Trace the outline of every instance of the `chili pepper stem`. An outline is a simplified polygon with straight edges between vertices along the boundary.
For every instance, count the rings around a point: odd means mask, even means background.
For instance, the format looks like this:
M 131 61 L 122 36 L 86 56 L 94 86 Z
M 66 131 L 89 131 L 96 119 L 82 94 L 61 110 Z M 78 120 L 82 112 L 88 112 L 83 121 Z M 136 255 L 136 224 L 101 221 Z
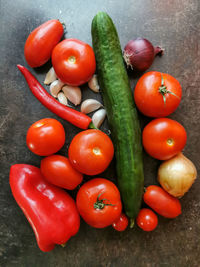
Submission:
M 130 221 L 130 228 L 132 229 L 133 228 L 135 223 L 133 218 L 131 218 Z
M 93 129 L 100 130 L 96 127 L 95 126 L 93 123 L 94 122 L 91 122 L 88 127 L 89 129 Z

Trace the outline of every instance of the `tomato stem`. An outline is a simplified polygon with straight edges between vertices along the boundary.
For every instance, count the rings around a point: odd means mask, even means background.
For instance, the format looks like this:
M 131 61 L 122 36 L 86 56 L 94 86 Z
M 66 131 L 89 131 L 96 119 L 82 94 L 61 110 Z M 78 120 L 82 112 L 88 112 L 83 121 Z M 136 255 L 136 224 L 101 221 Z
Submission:
M 99 194 L 97 198 L 97 200 L 94 204 L 94 208 L 97 209 L 102 209 L 106 206 L 116 206 L 110 203 L 104 203 L 104 201 L 110 201 L 106 199 L 100 199 L 102 200 L 99 199 L 100 197 L 103 193 L 103 192 Z
M 161 76 L 161 86 L 160 86 L 158 91 L 160 92 L 158 93 L 161 93 L 163 97 L 164 104 L 166 104 L 166 98 L 165 94 L 167 94 L 168 93 L 173 95 L 179 98 L 176 94 L 168 90 L 167 89 L 167 88 L 164 84 L 164 79 L 162 73 Z
M 67 32 L 66 25 L 63 21 L 61 24 L 62 24 L 64 33 L 65 35 Z

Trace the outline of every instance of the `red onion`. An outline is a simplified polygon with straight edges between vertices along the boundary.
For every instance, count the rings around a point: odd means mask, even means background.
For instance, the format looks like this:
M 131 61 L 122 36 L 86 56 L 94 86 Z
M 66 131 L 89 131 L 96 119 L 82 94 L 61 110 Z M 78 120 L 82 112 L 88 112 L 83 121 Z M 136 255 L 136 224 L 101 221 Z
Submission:
M 139 71 L 144 71 L 148 69 L 152 64 L 156 55 L 162 55 L 164 50 L 159 47 L 154 47 L 151 42 L 146 39 L 140 38 L 138 38 L 134 40 L 130 40 L 127 44 L 124 49 L 124 59 L 128 67 L 130 66 L 133 69 Z

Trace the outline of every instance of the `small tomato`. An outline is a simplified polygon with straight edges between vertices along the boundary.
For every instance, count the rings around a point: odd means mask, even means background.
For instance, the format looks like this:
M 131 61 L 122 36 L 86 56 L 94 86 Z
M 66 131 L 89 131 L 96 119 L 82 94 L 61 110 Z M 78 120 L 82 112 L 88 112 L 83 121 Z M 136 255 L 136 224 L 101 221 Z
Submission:
M 113 222 L 112 226 L 115 230 L 119 231 L 123 231 L 127 228 L 128 224 L 128 219 L 127 217 L 123 212 L 118 219 Z
M 66 189 L 71 190 L 75 189 L 82 181 L 83 177 L 83 175 L 74 169 L 67 158 L 63 156 L 59 155 L 51 155 L 41 160 L 41 167 L 40 165 L 41 172 L 46 180 L 52 184 Z
M 137 224 L 142 230 L 147 231 L 152 231 L 157 227 L 158 221 L 157 215 L 151 210 L 149 209 L 144 208 L 140 210 L 138 215 L 136 219 Z
M 60 20 L 49 20 L 38 27 L 31 32 L 27 39 L 25 44 L 24 51 L 25 58 L 30 67 L 34 67 L 33 68 L 41 66 L 47 62 L 50 59 L 51 55 L 53 49 L 60 40 L 64 32 L 63 27 L 63 25 L 58 21 Z
M 31 125 L 27 132 L 26 141 L 28 148 L 34 153 L 41 156 L 46 156 L 51 155 L 55 153 L 61 149 L 65 142 L 65 132 L 64 128 L 60 122 L 55 119 L 47 118 L 38 121 Z
M 155 211 L 159 214 L 167 218 L 174 218 L 181 214 L 181 206 L 180 201 L 176 198 L 167 193 L 167 192 L 160 187 L 155 185 L 152 185 L 147 187 L 145 192 L 143 196 L 144 202 Z

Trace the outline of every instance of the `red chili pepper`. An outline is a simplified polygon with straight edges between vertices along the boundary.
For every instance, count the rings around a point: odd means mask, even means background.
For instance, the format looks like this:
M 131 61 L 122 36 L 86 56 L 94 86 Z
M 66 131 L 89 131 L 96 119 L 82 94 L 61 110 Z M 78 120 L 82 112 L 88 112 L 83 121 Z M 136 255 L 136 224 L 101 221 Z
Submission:
M 28 69 L 21 65 L 17 65 L 18 68 L 24 76 L 32 93 L 44 106 L 57 115 L 62 118 L 76 126 L 82 129 L 88 129 L 90 125 L 90 128 L 94 128 L 91 123 L 92 121 L 90 117 L 82 113 L 64 105 L 60 103 L 49 94 L 38 81 L 31 73 Z
M 80 224 L 80 218 L 74 200 L 63 190 L 45 181 L 40 172 L 39 168 L 25 164 L 16 164 L 11 167 L 10 174 L 10 185 L 13 196 L 25 215 L 32 227 L 35 234 L 38 245 L 41 250 L 45 252 L 52 250 L 56 244 L 65 244 L 69 238 L 78 232 Z

